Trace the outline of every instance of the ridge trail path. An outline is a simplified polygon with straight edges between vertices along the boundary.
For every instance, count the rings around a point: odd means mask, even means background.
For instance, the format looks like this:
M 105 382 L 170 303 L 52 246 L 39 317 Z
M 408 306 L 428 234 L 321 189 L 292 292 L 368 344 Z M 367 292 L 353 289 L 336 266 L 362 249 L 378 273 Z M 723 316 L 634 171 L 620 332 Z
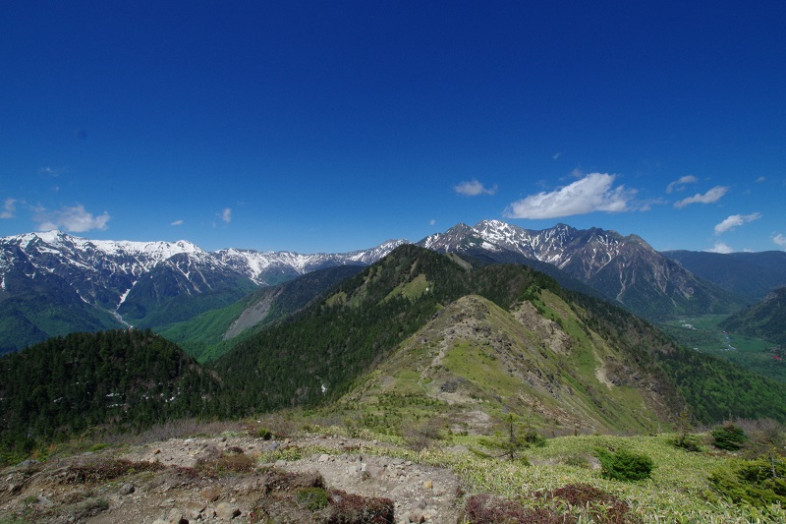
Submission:
M 326 487 L 366 497 L 385 497 L 395 502 L 395 523 L 424 522 L 438 524 L 457 523 L 463 504 L 464 492 L 458 478 L 448 469 L 421 464 L 395 456 L 393 447 L 387 456 L 384 445 L 369 441 L 331 436 L 311 436 L 281 440 L 265 440 L 248 436 L 222 436 L 218 437 L 178 438 L 48 460 L 40 463 L 29 462 L 1 471 L 5 486 L 0 489 L 0 515 L 24 517 L 36 522 L 66 523 L 75 522 L 101 523 L 132 522 L 146 523 L 243 522 L 255 521 L 253 512 L 260 500 L 270 494 L 271 475 L 309 481 L 321 476 Z M 241 473 L 230 472 L 209 478 L 204 475 L 184 475 L 207 458 L 244 455 L 251 468 Z M 91 467 L 125 460 L 136 466 L 118 477 L 90 481 L 77 474 L 81 467 Z M 302 517 L 294 521 L 284 507 L 275 522 L 303 522 Z M 296 487 L 290 487 L 289 496 L 296 492 Z M 282 457 L 265 463 L 266 458 Z

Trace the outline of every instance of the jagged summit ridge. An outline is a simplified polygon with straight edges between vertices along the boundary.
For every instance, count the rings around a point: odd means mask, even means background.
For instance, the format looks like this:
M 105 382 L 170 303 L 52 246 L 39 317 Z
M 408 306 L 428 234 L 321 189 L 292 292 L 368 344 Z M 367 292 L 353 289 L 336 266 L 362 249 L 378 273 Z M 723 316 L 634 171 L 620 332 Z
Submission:
M 473 227 L 461 223 L 442 233 L 438 233 L 427 237 L 417 243 L 424 247 L 442 252 L 455 252 L 473 248 L 481 248 L 490 251 L 508 251 L 517 253 L 527 258 L 551 264 L 561 269 L 571 262 L 575 248 L 590 244 L 594 253 L 602 251 L 609 260 L 620 254 L 620 247 L 629 241 L 645 246 L 654 252 L 643 240 L 633 235 L 625 237 L 616 232 L 595 228 L 587 230 L 579 230 L 565 224 L 560 223 L 551 228 L 540 230 L 530 230 L 498 220 L 483 220 Z
M 624 236 L 615 231 L 596 228 L 580 230 L 561 223 L 545 230 L 529 230 L 497 220 L 484 220 L 472 227 L 461 223 L 445 232 L 429 236 L 417 244 L 444 253 L 456 253 L 492 262 L 519 263 L 530 264 L 558 279 L 564 285 L 571 285 L 559 274 L 584 284 L 599 292 L 608 299 L 620 303 L 635 313 L 651 319 L 660 319 L 678 314 L 692 313 L 727 312 L 733 309 L 735 299 L 726 292 L 700 280 L 687 270 L 659 253 L 637 235 Z M 560 270 L 560 274 L 554 273 L 553 268 Z

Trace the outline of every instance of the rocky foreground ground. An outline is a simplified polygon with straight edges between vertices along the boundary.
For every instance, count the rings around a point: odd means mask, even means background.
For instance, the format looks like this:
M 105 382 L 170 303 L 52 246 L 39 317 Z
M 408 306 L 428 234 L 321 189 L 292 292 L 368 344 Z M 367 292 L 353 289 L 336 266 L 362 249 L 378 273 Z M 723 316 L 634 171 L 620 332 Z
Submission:
M 416 522 L 455 523 L 459 519 L 463 493 L 459 480 L 448 470 L 418 464 L 384 452 L 384 448 L 372 442 L 329 436 L 266 440 L 247 436 L 222 436 L 207 438 L 179 438 L 84 453 L 68 457 L 53 457 L 41 462 L 27 461 L 3 471 L 0 488 L 0 521 L 68 523 L 73 522 L 104 523 L 129 522 L 149 523 L 236 522 L 351 522 L 350 518 L 387 518 L 392 511 L 396 523 Z

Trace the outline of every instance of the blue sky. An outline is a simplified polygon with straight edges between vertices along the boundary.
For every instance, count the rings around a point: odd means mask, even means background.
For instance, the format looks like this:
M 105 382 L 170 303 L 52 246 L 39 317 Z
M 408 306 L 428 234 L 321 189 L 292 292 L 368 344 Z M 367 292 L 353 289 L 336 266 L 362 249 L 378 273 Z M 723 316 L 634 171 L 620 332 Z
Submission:
M 0 236 L 56 228 L 89 238 L 136 240 L 189 240 L 208 250 L 230 247 L 307 252 L 353 250 L 372 246 L 394 237 L 415 241 L 456 224 L 498 218 L 534 230 L 563 222 L 578 228 L 598 227 L 641 236 L 656 248 L 728 251 L 786 249 L 786 2 L 741 2 L 481 2 L 335 1 L 313 2 L 157 2 L 5 2 L 0 29 Z

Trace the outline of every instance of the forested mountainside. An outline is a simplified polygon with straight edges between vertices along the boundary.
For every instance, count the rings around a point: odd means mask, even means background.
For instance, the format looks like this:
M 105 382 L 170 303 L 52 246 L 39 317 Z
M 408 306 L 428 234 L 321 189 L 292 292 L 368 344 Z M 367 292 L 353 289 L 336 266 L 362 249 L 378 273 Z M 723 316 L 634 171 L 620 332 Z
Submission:
M 761 301 L 729 317 L 720 325 L 727 331 L 761 338 L 777 345 L 786 346 L 786 287 L 781 287 L 771 292 Z M 780 352 L 775 355 L 782 358 L 786 356 Z
M 281 284 L 265 287 L 249 294 L 231 305 L 206 312 L 186 321 L 180 322 L 160 331 L 163 336 L 177 343 L 189 354 L 203 362 L 217 357 L 227 352 L 241 340 L 258 332 L 275 322 L 279 322 L 303 308 L 325 291 L 362 270 L 364 266 L 348 265 L 314 271 Z
M 24 350 L 0 358 L 0 441 L 4 448 L 23 448 L 31 445 L 37 440 L 54 440 L 91 428 L 108 425 L 131 430 L 148 426 L 153 423 L 184 416 L 212 415 L 220 383 L 210 371 L 204 369 L 174 344 L 149 331 L 113 330 L 99 333 L 80 333 L 53 338 Z

